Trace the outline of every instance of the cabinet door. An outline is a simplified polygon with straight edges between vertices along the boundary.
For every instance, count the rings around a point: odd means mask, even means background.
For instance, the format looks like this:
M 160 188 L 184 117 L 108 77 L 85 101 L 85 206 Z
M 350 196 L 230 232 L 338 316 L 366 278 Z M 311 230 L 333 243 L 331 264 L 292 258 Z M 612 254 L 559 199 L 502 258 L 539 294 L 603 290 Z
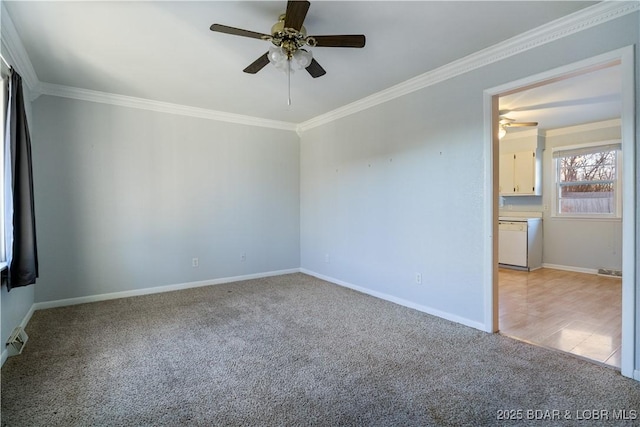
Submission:
M 512 194 L 514 193 L 515 186 L 514 181 L 514 153 L 509 153 L 500 155 L 499 164 L 499 192 L 501 195 Z
M 520 152 L 515 154 L 514 165 L 514 181 L 515 193 L 520 194 L 535 194 L 535 162 L 536 164 L 535 152 L 531 151 L 527 151 L 525 152 Z

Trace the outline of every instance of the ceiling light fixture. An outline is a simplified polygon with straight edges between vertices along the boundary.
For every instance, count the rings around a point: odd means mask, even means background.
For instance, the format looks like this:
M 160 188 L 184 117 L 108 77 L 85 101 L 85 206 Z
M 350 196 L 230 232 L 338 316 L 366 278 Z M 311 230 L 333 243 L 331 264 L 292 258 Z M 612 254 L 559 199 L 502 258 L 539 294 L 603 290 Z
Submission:
M 285 20 L 285 14 L 281 14 L 278 22 L 274 24 L 271 30 L 271 36 L 263 36 L 262 39 L 272 42 L 273 46 L 269 48 L 268 59 L 278 70 L 287 72 L 288 78 L 288 86 L 289 90 L 288 105 L 291 105 L 290 86 L 290 75 L 293 71 L 307 68 L 311 63 L 313 59 L 312 52 L 302 47 L 307 46 L 313 47 L 316 46 L 316 40 L 312 37 L 307 35 L 305 27 L 301 26 L 300 31 L 293 28 L 287 28 L 284 26 Z
M 503 126 L 505 125 L 500 124 L 499 130 L 498 133 L 498 138 L 501 139 L 505 136 L 507 132 L 505 127 Z
M 514 119 L 509 118 L 501 114 L 499 117 L 499 127 L 498 136 L 500 140 L 507 134 L 507 128 L 516 127 L 537 127 L 539 122 L 518 122 Z

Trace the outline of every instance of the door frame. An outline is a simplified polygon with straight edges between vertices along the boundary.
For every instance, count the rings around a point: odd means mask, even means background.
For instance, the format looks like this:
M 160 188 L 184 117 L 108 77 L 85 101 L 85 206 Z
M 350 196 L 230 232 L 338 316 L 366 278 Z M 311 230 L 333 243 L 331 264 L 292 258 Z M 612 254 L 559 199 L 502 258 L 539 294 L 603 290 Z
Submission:
M 623 48 L 485 90 L 483 96 L 485 130 L 484 135 L 485 177 L 485 192 L 488 196 L 485 204 L 484 225 L 487 238 L 485 243 L 484 312 L 485 331 L 490 332 L 497 332 L 499 311 L 498 298 L 498 196 L 499 143 L 498 138 L 498 102 L 499 96 L 529 88 L 550 83 L 557 80 L 567 78 L 604 65 L 619 62 L 621 68 L 622 82 L 621 94 L 622 100 L 621 133 L 623 157 L 622 256 L 622 322 L 621 375 L 640 380 L 640 369 L 636 369 L 636 326 L 635 321 L 638 310 L 636 298 L 638 294 L 636 283 L 636 184 L 635 89 L 635 59 L 633 46 L 628 46 Z

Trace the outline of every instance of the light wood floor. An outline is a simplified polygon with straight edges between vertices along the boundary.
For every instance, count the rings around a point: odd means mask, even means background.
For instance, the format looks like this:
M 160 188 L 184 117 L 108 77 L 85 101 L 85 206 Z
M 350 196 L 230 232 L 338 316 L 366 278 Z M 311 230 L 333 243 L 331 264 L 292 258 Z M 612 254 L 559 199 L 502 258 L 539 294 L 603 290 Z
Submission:
M 588 274 L 549 269 L 541 269 L 529 272 L 499 268 L 499 324 L 500 332 L 506 335 L 533 343 L 565 351 L 620 368 L 621 322 L 621 279 Z

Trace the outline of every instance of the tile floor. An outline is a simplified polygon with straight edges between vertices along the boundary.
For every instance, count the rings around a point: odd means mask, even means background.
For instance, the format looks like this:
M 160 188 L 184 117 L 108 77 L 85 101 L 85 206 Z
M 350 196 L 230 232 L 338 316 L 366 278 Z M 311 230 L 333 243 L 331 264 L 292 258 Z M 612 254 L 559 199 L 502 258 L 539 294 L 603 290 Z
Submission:
M 541 269 L 530 272 L 499 268 L 499 327 L 502 334 L 543 346 L 554 348 L 619 368 L 620 364 L 621 324 L 621 279 L 588 274 L 549 269 Z

